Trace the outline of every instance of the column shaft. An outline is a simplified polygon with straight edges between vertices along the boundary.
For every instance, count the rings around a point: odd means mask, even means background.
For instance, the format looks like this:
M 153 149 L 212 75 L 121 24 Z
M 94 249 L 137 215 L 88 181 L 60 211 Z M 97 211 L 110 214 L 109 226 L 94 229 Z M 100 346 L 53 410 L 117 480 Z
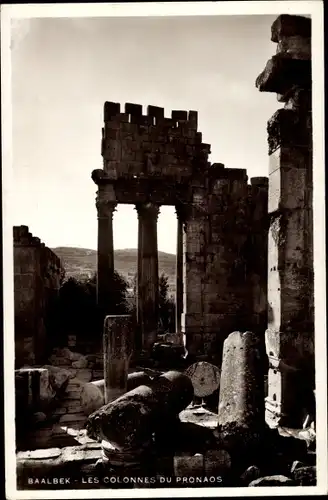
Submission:
M 138 206 L 139 226 L 139 237 L 138 262 L 138 319 L 142 342 L 142 348 L 147 351 L 157 339 L 159 294 L 158 261 L 157 234 L 157 219 L 159 210 L 157 206 L 150 203 Z
M 97 263 L 97 303 L 106 313 L 110 312 L 109 309 L 111 288 L 114 271 L 114 258 L 113 235 L 113 213 L 117 204 L 98 197 L 96 204 L 98 212 L 98 240 Z

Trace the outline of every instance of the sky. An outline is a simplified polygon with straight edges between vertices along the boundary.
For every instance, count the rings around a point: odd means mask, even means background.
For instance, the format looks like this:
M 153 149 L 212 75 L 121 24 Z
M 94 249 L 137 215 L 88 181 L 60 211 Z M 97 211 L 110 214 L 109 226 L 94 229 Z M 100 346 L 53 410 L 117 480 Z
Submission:
M 13 21 L 11 42 L 13 122 L 13 225 L 25 225 L 49 247 L 72 246 L 97 249 L 97 218 L 95 204 L 96 186 L 91 179 L 92 170 L 102 168 L 101 145 L 101 129 L 103 125 L 103 103 L 107 101 L 140 103 L 144 106 L 144 114 L 148 104 L 165 107 L 165 115 L 169 117 L 172 109 L 198 110 L 198 129 L 203 133 L 203 141 L 211 144 L 210 161 L 223 163 L 228 168 L 246 168 L 249 176 L 268 176 L 267 121 L 280 106 L 275 94 L 261 93 L 255 88 L 255 79 L 275 52 L 277 46 L 270 41 L 271 25 L 277 16 L 251 15 L 247 16 L 58 18 L 17 19 Z M 120 205 L 114 215 L 114 248 L 137 248 L 137 214 L 132 205 Z M 173 207 L 162 207 L 158 223 L 158 246 L 161 251 L 176 253 L 176 218 Z

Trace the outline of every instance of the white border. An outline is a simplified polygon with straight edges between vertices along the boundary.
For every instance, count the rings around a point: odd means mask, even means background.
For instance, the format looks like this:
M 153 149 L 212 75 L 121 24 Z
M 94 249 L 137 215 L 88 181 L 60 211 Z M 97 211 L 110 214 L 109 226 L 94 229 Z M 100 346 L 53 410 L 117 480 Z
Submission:
M 248 496 L 315 495 L 327 493 L 327 397 L 326 378 L 327 368 L 325 332 L 326 328 L 325 216 L 324 135 L 324 70 L 323 47 L 323 2 L 317 0 L 307 1 L 253 1 L 157 3 L 134 3 L 112 4 L 107 3 L 71 4 L 51 4 L 1 5 L 1 36 L 2 134 L 3 158 L 2 180 L 3 184 L 3 246 L 4 331 L 5 401 L 6 497 L 10 500 L 28 499 L 87 498 L 137 498 L 154 495 L 160 499 L 175 496 L 183 497 Z M 15 433 L 13 424 L 14 406 L 14 341 L 13 320 L 14 316 L 13 295 L 13 267 L 11 206 L 12 180 L 11 93 L 10 20 L 14 18 L 53 17 L 164 16 L 252 15 L 278 15 L 282 13 L 311 15 L 312 21 L 313 113 L 313 135 L 314 155 L 313 182 L 315 290 L 315 337 L 317 412 L 317 436 L 318 482 L 316 487 L 237 488 L 180 488 L 120 490 L 114 489 L 92 490 L 22 491 L 16 489 Z M 259 72 L 264 68 L 266 61 L 261 65 Z M 272 56 L 276 48 L 273 43 Z

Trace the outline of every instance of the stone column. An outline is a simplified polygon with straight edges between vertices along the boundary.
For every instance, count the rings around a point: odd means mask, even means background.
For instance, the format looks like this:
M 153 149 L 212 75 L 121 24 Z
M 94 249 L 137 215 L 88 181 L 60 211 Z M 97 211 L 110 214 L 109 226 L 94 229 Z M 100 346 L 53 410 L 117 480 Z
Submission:
M 109 309 L 111 288 L 114 271 L 114 258 L 113 235 L 113 216 L 116 206 L 116 202 L 107 198 L 101 189 L 99 187 L 96 203 L 98 214 L 98 240 L 97 263 L 97 303 L 106 313 L 110 312 Z
M 158 264 L 157 231 L 157 220 L 159 212 L 159 207 L 152 203 L 145 203 L 137 206 L 139 225 L 139 231 L 138 268 L 138 291 L 137 302 L 139 330 L 140 330 L 142 342 L 142 349 L 148 351 L 157 339 L 158 323 L 159 289 Z
M 264 345 L 264 333 L 267 327 L 267 294 L 268 282 L 267 278 L 268 260 L 268 177 L 255 177 L 250 179 L 251 183 L 249 187 L 250 195 L 250 207 L 251 211 L 250 216 L 250 243 L 248 263 L 249 284 L 251 292 L 250 297 L 251 298 L 250 309 L 251 314 L 250 323 L 252 330 L 263 338 L 263 347 Z
M 249 446 L 257 444 L 264 431 L 264 383 L 261 368 L 261 355 L 260 340 L 258 336 L 249 331 L 243 333 L 236 331 L 228 336 L 224 341 L 218 413 L 218 427 L 219 431 L 227 442 L 229 452 L 231 445 L 234 449 L 237 443 L 238 453 L 245 452 Z
M 183 222 L 182 215 L 180 207 L 176 207 L 177 221 L 177 237 L 176 260 L 176 298 L 175 309 L 176 317 L 175 315 L 176 329 L 175 327 L 176 332 L 180 337 L 181 333 L 181 315 L 183 311 Z
M 266 418 L 269 424 L 301 428 L 303 412 L 311 413 L 313 409 L 314 369 L 313 242 L 312 179 L 311 43 L 311 20 L 300 16 L 281 15 L 273 24 L 271 40 L 278 43 L 277 54 L 268 62 L 265 69 L 258 78 L 256 84 L 260 91 L 278 93 L 278 100 L 285 103 L 284 108 L 278 110 L 268 122 L 270 164 L 269 169 L 269 212 L 270 222 L 268 246 L 268 328 L 266 334 L 266 347 L 269 360 L 268 387 L 268 397 L 266 401 Z
M 137 324 L 135 344 L 136 348 L 138 352 L 142 349 L 142 333 L 141 329 L 142 321 L 142 307 L 141 286 L 142 280 L 141 282 L 142 250 L 142 241 L 143 225 L 143 221 L 140 215 L 137 206 L 136 208 L 138 215 L 138 238 L 137 261 L 137 265 L 136 288 L 136 312 Z
M 133 348 L 133 327 L 130 315 L 115 315 L 113 316 L 106 316 L 104 324 L 103 344 L 104 364 L 104 394 L 105 404 L 116 399 L 127 391 L 128 368 Z

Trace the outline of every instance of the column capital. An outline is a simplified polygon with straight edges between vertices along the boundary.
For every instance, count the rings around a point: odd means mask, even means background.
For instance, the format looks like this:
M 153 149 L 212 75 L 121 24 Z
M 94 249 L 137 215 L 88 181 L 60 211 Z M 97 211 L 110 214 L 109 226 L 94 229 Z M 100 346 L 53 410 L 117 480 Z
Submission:
M 98 196 L 96 198 L 96 206 L 98 214 L 98 218 L 112 218 L 113 216 L 114 211 L 116 210 L 117 204 L 115 201 L 109 200 L 104 199 Z
M 159 205 L 155 204 L 151 202 L 148 202 L 144 203 L 140 203 L 136 204 L 135 208 L 137 211 L 139 219 L 140 218 L 154 217 L 157 220 L 159 213 L 160 209 Z

